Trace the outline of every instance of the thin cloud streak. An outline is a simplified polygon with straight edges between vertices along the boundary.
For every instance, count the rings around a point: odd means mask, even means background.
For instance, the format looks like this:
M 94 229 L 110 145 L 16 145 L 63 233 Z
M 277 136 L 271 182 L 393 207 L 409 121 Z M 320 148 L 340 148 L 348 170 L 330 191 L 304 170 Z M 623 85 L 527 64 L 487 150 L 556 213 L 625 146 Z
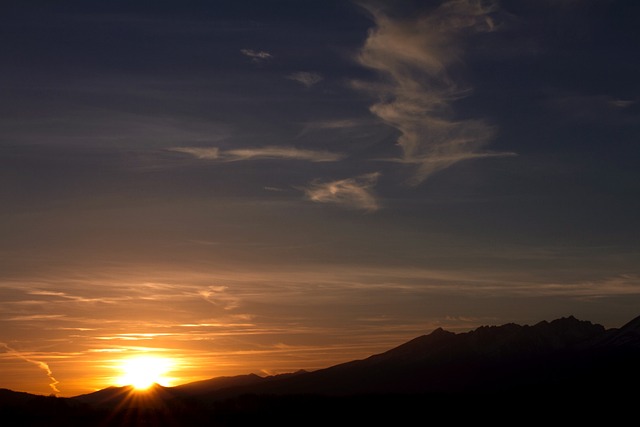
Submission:
M 220 158 L 220 152 L 219 148 L 215 147 L 200 148 L 198 147 L 177 147 L 169 149 L 172 151 L 184 153 L 189 154 L 199 159 L 214 160 Z
M 374 172 L 356 177 L 323 183 L 316 182 L 311 184 L 305 191 L 307 198 L 312 201 L 320 203 L 331 203 L 362 210 L 369 211 L 375 211 L 379 209 L 380 205 L 373 191 L 373 188 L 381 174 L 378 172 Z
M 272 159 L 299 160 L 315 162 L 332 162 L 339 161 L 345 158 L 345 154 L 320 150 L 302 149 L 285 146 L 265 146 L 267 147 L 248 148 L 225 150 L 223 151 L 216 147 L 201 148 L 199 147 L 177 147 L 169 149 L 171 151 L 189 154 L 199 159 L 227 161 L 227 162 L 262 159 Z
M 9 353 L 25 361 L 33 364 L 44 371 L 51 382 L 49 385 L 54 394 L 60 394 L 60 390 L 56 387 L 59 382 L 54 376 L 50 368 L 47 363 L 33 359 L 14 349 L 7 345 L 6 343 L 0 342 L 0 346 L 4 347 Z
M 238 307 L 240 303 L 238 298 L 229 295 L 228 288 L 227 286 L 210 286 L 198 292 L 201 297 L 208 302 L 225 310 L 232 310 Z
M 298 138 L 311 132 L 326 131 L 341 131 L 350 130 L 366 126 L 370 128 L 378 123 L 371 120 L 353 119 L 337 119 L 335 120 L 320 120 L 303 123 L 303 128 L 297 136 Z
M 241 49 L 240 52 L 244 55 L 248 57 L 253 61 L 258 63 L 261 62 L 272 59 L 273 57 L 274 56 L 270 53 L 265 51 L 258 51 L 251 49 Z
M 607 123 L 619 125 L 634 124 L 638 122 L 638 113 L 631 108 L 638 102 L 632 99 L 622 99 L 607 95 L 567 95 L 553 98 L 547 103 L 551 108 L 561 113 L 563 118 L 568 118 L 577 122 L 598 123 Z
M 59 314 L 50 314 L 52 315 L 44 314 L 37 314 L 33 315 L 23 315 L 11 317 L 3 319 L 5 321 L 15 321 L 19 322 L 28 321 L 43 321 L 62 320 L 66 318 L 67 316 Z
M 452 108 L 453 102 L 468 95 L 470 91 L 451 78 L 451 70 L 458 62 L 463 50 L 459 39 L 465 34 L 494 31 L 495 25 L 490 15 L 494 7 L 482 2 L 470 0 L 451 0 L 445 2 L 425 16 L 409 19 L 392 18 L 382 9 L 368 7 L 377 27 L 371 30 L 357 59 L 363 66 L 378 71 L 387 82 L 375 83 L 354 82 L 354 87 L 364 90 L 376 96 L 380 100 L 370 107 L 370 111 L 387 124 L 397 129 L 401 133 L 397 142 L 403 151 L 403 156 L 395 161 L 418 165 L 411 183 L 418 184 L 437 172 L 447 168 L 460 161 L 469 159 L 513 155 L 515 153 L 485 153 L 477 151 L 494 137 L 494 129 L 481 119 L 454 120 Z
M 311 87 L 323 80 L 323 76 L 318 73 L 312 72 L 296 72 L 287 76 L 288 79 L 293 80 L 297 82 L 302 84 L 307 87 Z
M 365 122 L 361 120 L 353 119 L 341 119 L 339 120 L 332 120 L 318 121 L 306 123 L 305 128 L 314 129 L 343 129 L 356 127 L 364 125 L 369 123 Z
M 304 149 L 300 149 L 292 147 L 285 147 L 272 146 L 268 147 L 239 149 L 229 150 L 224 153 L 230 161 L 257 159 L 281 159 L 304 160 L 315 162 L 333 162 L 341 160 L 346 157 L 344 154 L 325 151 Z

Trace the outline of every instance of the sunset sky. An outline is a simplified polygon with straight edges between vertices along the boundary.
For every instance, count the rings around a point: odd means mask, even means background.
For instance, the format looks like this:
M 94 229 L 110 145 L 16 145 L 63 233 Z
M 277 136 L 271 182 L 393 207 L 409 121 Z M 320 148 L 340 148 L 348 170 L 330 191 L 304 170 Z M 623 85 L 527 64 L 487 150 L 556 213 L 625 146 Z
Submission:
M 143 354 L 170 358 L 169 386 L 224 375 L 277 373 L 316 369 L 381 352 L 439 327 L 454 331 L 510 322 L 529 324 L 570 315 L 616 328 L 640 314 L 640 2 L 624 0 L 281 1 L 277 0 L 153 1 L 8 0 L 0 10 L 0 387 L 40 394 L 77 395 L 117 384 L 123 361 Z

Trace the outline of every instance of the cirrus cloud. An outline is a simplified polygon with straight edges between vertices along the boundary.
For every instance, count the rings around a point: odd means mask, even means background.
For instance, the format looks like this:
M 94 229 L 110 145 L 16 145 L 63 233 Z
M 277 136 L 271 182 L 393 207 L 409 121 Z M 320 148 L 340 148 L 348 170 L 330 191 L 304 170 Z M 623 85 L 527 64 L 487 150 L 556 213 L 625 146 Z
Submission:
M 304 190 L 308 199 L 315 202 L 322 203 L 331 203 L 341 205 L 346 207 L 368 211 L 377 211 L 380 207 L 379 201 L 373 191 L 373 188 L 381 174 L 379 172 L 375 172 L 351 178 L 326 182 L 314 182 Z
M 287 76 L 288 79 L 296 81 L 302 84 L 307 87 L 313 86 L 323 80 L 323 77 L 319 73 L 311 72 L 296 72 Z
M 224 152 L 224 156 L 231 161 L 255 159 L 282 159 L 303 160 L 315 162 L 331 162 L 338 161 L 344 158 L 345 154 L 319 150 L 301 149 L 292 147 L 280 146 L 266 146 L 268 147 L 238 149 L 228 150 Z
M 320 150 L 303 149 L 287 146 L 267 146 L 265 147 L 245 148 L 225 150 L 221 150 L 217 147 L 175 147 L 170 149 L 170 151 L 179 152 L 191 155 L 199 159 L 218 160 L 231 162 L 232 161 L 237 161 L 261 159 L 278 159 L 299 160 L 315 162 L 334 162 L 346 158 L 345 154 Z
M 218 147 L 175 147 L 170 149 L 170 151 L 178 152 L 188 154 L 200 159 L 218 159 L 220 156 L 220 151 Z
M 257 62 L 262 62 L 266 60 L 269 60 L 273 58 L 273 56 L 271 53 L 264 51 L 258 51 L 251 49 L 241 49 L 240 52 L 244 55 L 250 58 L 252 61 Z
M 465 159 L 515 155 L 512 153 L 501 153 L 478 151 L 494 137 L 494 128 L 481 119 L 455 119 L 452 106 L 453 102 L 468 95 L 470 90 L 451 77 L 451 69 L 458 65 L 463 52 L 461 40 L 464 35 L 494 31 L 495 24 L 491 16 L 494 7 L 484 2 L 473 0 L 448 0 L 425 15 L 404 19 L 392 17 L 382 8 L 368 8 L 376 25 L 370 32 L 357 58 L 362 65 L 378 72 L 382 78 L 381 82 L 371 83 L 356 81 L 354 87 L 367 91 L 379 99 L 369 110 L 384 122 L 401 132 L 397 142 L 403 152 L 402 157 L 393 160 L 418 166 L 413 181 L 416 185 L 434 173 Z

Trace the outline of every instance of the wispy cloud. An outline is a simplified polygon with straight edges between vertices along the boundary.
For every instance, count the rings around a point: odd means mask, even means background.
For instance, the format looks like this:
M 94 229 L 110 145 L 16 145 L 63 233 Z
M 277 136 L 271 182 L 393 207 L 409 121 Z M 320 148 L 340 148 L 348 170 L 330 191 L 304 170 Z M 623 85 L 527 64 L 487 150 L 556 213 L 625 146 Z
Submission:
M 265 51 L 258 51 L 251 49 L 241 49 L 240 52 L 244 55 L 250 58 L 251 58 L 252 61 L 257 62 L 261 62 L 272 59 L 273 55 L 272 54 Z
M 430 175 L 465 159 L 513 155 L 513 153 L 478 152 L 494 136 L 494 129 L 481 119 L 455 120 L 452 105 L 454 101 L 468 95 L 470 90 L 451 77 L 452 68 L 459 63 L 462 52 L 461 39 L 464 35 L 494 31 L 495 25 L 490 15 L 494 7 L 486 2 L 471 0 L 449 0 L 425 15 L 414 18 L 401 19 L 392 17 L 381 8 L 367 7 L 377 25 L 371 30 L 358 58 L 361 64 L 379 72 L 384 78 L 384 82 L 374 83 L 354 82 L 355 87 L 368 91 L 378 97 L 379 101 L 370 107 L 371 112 L 401 133 L 397 142 L 404 154 L 397 161 L 417 165 L 418 169 L 414 177 L 413 183 L 420 183 Z
M 224 154 L 231 160 L 244 160 L 266 158 L 275 158 L 301 160 L 305 160 L 315 162 L 329 162 L 338 161 L 344 158 L 344 154 L 325 151 L 304 149 L 300 149 L 292 147 L 287 147 L 272 146 L 268 147 L 239 149 L 228 150 Z
M 320 120 L 307 122 L 303 123 L 303 127 L 298 136 L 304 135 L 310 132 L 321 131 L 340 131 L 349 130 L 365 126 L 371 127 L 373 123 L 371 120 L 354 119 L 338 119 L 334 120 Z
M 318 73 L 312 72 L 295 72 L 285 77 L 289 79 L 296 81 L 302 84 L 307 87 L 313 86 L 323 80 L 323 76 Z
M 362 120 L 352 119 L 340 119 L 338 120 L 332 120 L 316 121 L 305 123 L 305 128 L 312 129 L 346 129 L 361 126 L 368 123 Z
M 635 104 L 637 102 L 634 100 L 610 99 L 612 100 L 609 100 L 609 104 L 613 107 L 620 108 L 626 108 L 631 106 Z
M 551 99 L 548 105 L 553 109 L 561 113 L 563 118 L 569 118 L 573 120 L 585 122 L 604 122 L 622 125 L 632 123 L 637 123 L 638 113 L 631 108 L 638 102 L 633 99 L 621 99 L 606 95 L 573 95 L 561 96 Z
M 233 296 L 229 294 L 227 286 L 210 286 L 198 292 L 199 295 L 205 300 L 213 305 L 221 307 L 225 310 L 232 310 L 238 307 L 240 302 L 238 298 Z
M 376 196 L 372 190 L 380 175 L 379 171 L 358 176 L 357 177 L 322 183 L 315 182 L 305 189 L 306 196 L 312 201 L 322 203 L 332 203 L 342 205 L 347 207 L 369 211 L 379 210 L 380 206 Z
M 5 348 L 9 353 L 25 361 L 33 364 L 44 371 L 51 382 L 50 381 L 49 386 L 53 392 L 53 393 L 57 394 L 61 391 L 56 387 L 59 382 L 54 376 L 50 368 L 47 363 L 37 360 L 27 356 L 27 355 L 12 348 L 5 343 L 0 342 L 0 346 Z
M 237 161 L 259 159 L 280 159 L 301 160 L 315 162 L 334 162 L 346 158 L 345 154 L 319 150 L 301 149 L 293 147 L 281 146 L 266 146 L 268 147 L 244 148 L 240 149 L 222 150 L 216 147 L 203 148 L 193 147 L 176 147 L 169 150 L 189 154 L 200 159 L 206 159 L 226 161 Z
M 15 321 L 19 322 L 28 321 L 43 321 L 60 320 L 65 318 L 67 316 L 60 314 L 36 314 L 32 315 L 22 315 L 9 317 L 2 320 L 9 321 Z
M 192 155 L 197 158 L 202 159 L 218 159 L 220 156 L 220 152 L 219 148 L 215 147 L 207 147 L 203 148 L 195 147 L 176 147 L 169 149 L 172 151 L 179 152 Z

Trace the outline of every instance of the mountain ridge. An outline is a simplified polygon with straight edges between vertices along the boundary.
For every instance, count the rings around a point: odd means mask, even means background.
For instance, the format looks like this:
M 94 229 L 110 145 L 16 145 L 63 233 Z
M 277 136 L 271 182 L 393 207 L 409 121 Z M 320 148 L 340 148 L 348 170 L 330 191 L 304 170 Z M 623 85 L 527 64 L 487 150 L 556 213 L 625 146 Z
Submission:
M 619 328 L 606 329 L 601 325 L 570 316 L 531 325 L 508 324 L 484 326 L 465 332 L 455 333 L 439 328 L 380 353 L 310 372 L 300 371 L 264 377 L 253 374 L 212 378 L 172 387 L 154 385 L 147 392 L 135 391 L 132 386 L 112 387 L 69 398 L 58 398 L 0 389 L 0 417 L 23 420 L 22 426 L 159 426 L 176 427 L 208 425 L 225 426 L 251 425 L 268 422 L 282 425 L 326 425 L 346 416 L 355 423 L 378 425 L 382 416 L 396 424 L 408 424 L 428 413 L 445 415 L 458 420 L 478 422 L 478 417 L 494 422 L 500 420 L 509 425 L 514 424 L 510 414 L 518 411 L 543 423 L 561 414 L 573 423 L 577 419 L 591 422 L 598 417 L 609 425 L 628 408 L 635 408 L 635 393 L 629 393 L 640 381 L 640 317 L 636 317 Z M 576 401 L 585 410 L 575 411 Z
M 231 398 L 246 394 L 269 394 L 273 395 L 314 394 L 341 396 L 372 393 L 497 392 L 513 389 L 523 389 L 571 381 L 580 375 L 573 365 L 577 357 L 581 360 L 576 365 L 585 370 L 591 369 L 595 359 L 609 357 L 619 349 L 640 349 L 640 316 L 618 328 L 606 329 L 601 325 L 569 316 L 549 321 L 541 321 L 533 325 L 519 325 L 514 323 L 481 326 L 468 332 L 456 333 L 437 328 L 430 333 L 415 338 L 384 352 L 310 372 L 301 372 L 264 377 L 253 374 L 230 377 L 219 377 L 173 387 L 175 395 L 193 397 L 203 400 L 217 400 Z
M 456 333 L 439 328 L 380 353 L 313 371 L 300 371 L 264 377 L 253 374 L 212 378 L 171 387 L 155 385 L 147 392 L 135 391 L 131 386 L 112 387 L 68 398 L 58 398 L 0 389 L 0 413 L 19 415 L 36 420 L 33 425 L 49 425 L 46 415 L 53 411 L 62 420 L 59 425 L 92 425 L 87 421 L 109 416 L 115 426 L 133 413 L 138 418 L 151 414 L 159 420 L 152 425 L 200 425 L 215 417 L 225 426 L 224 416 L 243 417 L 291 411 L 291 405 L 322 413 L 338 408 L 355 413 L 381 405 L 412 412 L 422 405 L 440 406 L 462 401 L 479 409 L 497 400 L 522 405 L 539 401 L 542 396 L 562 402 L 565 396 L 602 406 L 604 401 L 616 404 L 632 397 L 626 391 L 640 382 L 640 315 L 618 328 L 606 329 L 601 325 L 569 316 L 530 325 L 507 324 L 482 326 L 466 332 Z

